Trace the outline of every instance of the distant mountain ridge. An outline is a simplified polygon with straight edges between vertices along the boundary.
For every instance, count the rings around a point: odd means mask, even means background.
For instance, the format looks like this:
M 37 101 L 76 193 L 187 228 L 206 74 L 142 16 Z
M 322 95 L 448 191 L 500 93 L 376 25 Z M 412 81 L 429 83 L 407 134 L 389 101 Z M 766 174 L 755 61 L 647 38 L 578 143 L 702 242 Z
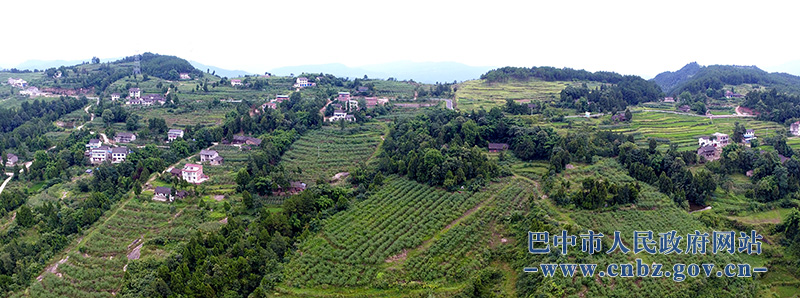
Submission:
M 487 66 L 471 66 L 455 62 L 422 62 L 399 61 L 386 63 L 368 65 L 357 67 L 350 67 L 340 63 L 308 65 L 282 67 L 271 70 L 270 72 L 276 75 L 288 75 L 292 74 L 297 75 L 301 73 L 326 73 L 335 75 L 340 77 L 361 78 L 365 75 L 371 78 L 377 78 L 386 79 L 390 77 L 400 80 L 411 79 L 418 82 L 427 83 L 462 81 L 470 80 L 479 78 L 485 72 L 494 68 Z
M 222 77 L 226 77 L 230 78 L 241 77 L 248 75 L 252 75 L 253 73 L 241 70 L 230 70 L 214 66 L 203 64 L 199 62 L 190 60 L 189 63 L 196 68 L 204 72 L 208 71 L 211 72 L 215 72 L 215 75 Z
M 87 63 L 91 62 L 91 57 L 84 60 L 28 60 L 19 64 L 13 68 L 21 70 L 44 70 L 50 68 L 57 68 L 61 66 L 71 66 L 81 64 L 85 62 Z M 115 61 L 121 58 L 110 58 L 106 59 L 101 59 L 101 62 L 106 62 Z
M 687 91 L 694 93 L 703 92 L 708 89 L 720 90 L 726 85 L 756 84 L 775 89 L 781 92 L 800 94 L 800 77 L 785 73 L 769 73 L 755 66 L 719 65 L 702 66 L 695 62 L 691 62 L 675 72 L 662 72 L 652 79 L 666 94 L 675 95 Z
M 667 93 L 677 86 L 691 79 L 702 67 L 696 62 L 691 62 L 680 69 L 674 72 L 667 71 L 659 74 L 655 76 L 652 80 L 658 84 L 665 93 Z

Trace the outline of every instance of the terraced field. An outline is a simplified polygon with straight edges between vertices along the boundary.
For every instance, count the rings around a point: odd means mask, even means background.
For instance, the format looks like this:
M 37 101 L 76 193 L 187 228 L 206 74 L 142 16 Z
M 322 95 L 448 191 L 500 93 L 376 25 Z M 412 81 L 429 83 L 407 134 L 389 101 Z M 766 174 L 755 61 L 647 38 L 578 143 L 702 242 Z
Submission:
M 735 122 L 745 125 L 747 129 L 756 129 L 756 137 L 771 136 L 786 128 L 777 123 L 761 121 L 750 118 L 722 118 L 710 120 L 703 117 L 654 112 L 640 112 L 634 114 L 632 123 L 613 125 L 599 125 L 603 129 L 611 129 L 616 132 L 634 135 L 638 144 L 646 146 L 648 138 L 656 138 L 662 140 L 666 140 L 679 145 L 679 150 L 696 150 L 698 145 L 697 138 L 701 136 L 707 136 L 717 132 L 732 134 Z M 789 145 L 800 149 L 800 139 L 790 139 Z M 662 149 L 666 149 L 667 143 L 663 143 Z
M 150 239 L 162 239 L 166 246 L 183 240 L 202 223 L 200 213 L 194 206 L 184 202 L 179 202 L 172 205 L 154 202 L 142 202 L 132 199 L 125 202 L 123 206 L 89 231 L 87 235 L 65 251 L 65 255 L 48 265 L 40 280 L 31 285 L 29 292 L 18 293 L 18 297 L 113 297 L 121 288 L 125 270 L 130 260 L 142 257 L 162 257 L 164 244 L 151 244 Z M 171 210 L 170 206 L 177 207 Z
M 374 84 L 374 89 L 377 96 L 384 96 L 398 98 L 410 99 L 414 97 L 414 91 L 416 86 L 410 83 L 406 83 L 397 81 L 374 80 L 366 82 L 369 83 Z
M 392 111 L 392 112 L 385 115 L 380 115 L 373 118 L 380 121 L 387 122 L 405 119 L 414 117 L 424 112 L 427 108 L 411 108 L 399 106 L 395 106 Z
M 484 80 L 473 80 L 461 83 L 458 88 L 456 95 L 457 106 L 459 110 L 468 111 L 482 107 L 487 110 L 493 107 L 499 107 L 504 105 L 507 99 L 523 101 L 538 100 L 546 100 L 557 99 L 560 95 L 561 90 L 572 84 L 581 84 L 581 82 L 565 82 L 561 81 L 551 82 L 535 80 L 522 82 L 518 81 L 511 81 L 504 83 L 488 83 Z M 586 82 L 589 87 L 597 86 L 600 83 Z
M 473 193 L 448 192 L 399 177 L 390 177 L 379 191 L 366 200 L 355 204 L 349 211 L 340 213 L 325 221 L 322 232 L 310 238 L 302 244 L 297 255 L 287 266 L 286 284 L 291 287 L 314 287 L 326 285 L 351 286 L 367 285 L 375 279 L 384 264 L 405 259 L 403 251 L 420 247 L 426 247 L 426 243 L 444 229 L 462 234 L 458 219 L 477 210 L 482 203 L 490 200 L 499 192 L 511 202 L 518 202 L 528 196 L 520 186 L 511 191 L 502 191 L 509 185 L 501 183 L 491 185 L 484 191 Z M 443 257 L 440 253 L 461 249 L 434 240 L 433 249 L 409 266 L 431 266 L 432 259 Z M 430 275 L 424 279 L 437 279 L 444 275 Z M 450 229 L 448 223 L 459 228 Z M 460 272 L 465 273 L 464 268 L 459 268 Z M 463 238 L 467 235 L 455 236 Z
M 285 153 L 281 162 L 286 169 L 293 170 L 300 169 L 298 176 L 299 180 L 308 184 L 313 184 L 319 177 L 327 180 L 339 172 L 344 172 L 355 166 L 368 160 L 375 152 L 386 129 L 384 123 L 372 123 L 363 125 L 356 125 L 350 124 L 351 127 L 341 131 L 338 127 L 323 127 L 323 129 L 311 131 L 302 137 L 293 144 L 290 150 Z
M 411 280 L 431 281 L 444 280 L 452 282 L 460 282 L 475 272 L 488 265 L 487 254 L 482 250 L 488 247 L 496 247 L 500 245 L 508 245 L 513 239 L 503 233 L 503 229 L 500 225 L 503 221 L 503 216 L 508 216 L 511 212 L 527 210 L 528 199 L 538 195 L 529 181 L 519 179 L 507 179 L 505 186 L 493 195 L 493 200 L 469 211 L 475 210 L 472 216 L 462 216 L 462 220 L 456 224 L 450 224 L 445 230 L 440 232 L 424 245 L 408 253 L 407 261 L 397 261 Z

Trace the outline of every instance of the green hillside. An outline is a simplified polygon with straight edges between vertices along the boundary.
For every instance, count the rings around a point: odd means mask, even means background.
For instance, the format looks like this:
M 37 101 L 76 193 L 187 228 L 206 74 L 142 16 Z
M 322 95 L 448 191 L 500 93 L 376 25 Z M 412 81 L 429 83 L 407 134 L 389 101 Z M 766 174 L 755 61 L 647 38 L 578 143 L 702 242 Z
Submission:
M 659 74 L 652 80 L 658 84 L 665 93 L 672 95 L 678 95 L 685 91 L 692 93 L 704 93 L 709 89 L 717 91 L 722 90 L 730 90 L 725 88 L 726 85 L 735 85 L 751 84 L 758 85 L 784 92 L 800 94 L 800 77 L 783 73 L 769 73 L 753 66 L 717 65 L 701 66 L 693 62 L 674 72 L 667 71 Z M 738 89 L 738 93 L 746 93 L 747 90 Z M 725 96 L 723 91 L 718 97 Z

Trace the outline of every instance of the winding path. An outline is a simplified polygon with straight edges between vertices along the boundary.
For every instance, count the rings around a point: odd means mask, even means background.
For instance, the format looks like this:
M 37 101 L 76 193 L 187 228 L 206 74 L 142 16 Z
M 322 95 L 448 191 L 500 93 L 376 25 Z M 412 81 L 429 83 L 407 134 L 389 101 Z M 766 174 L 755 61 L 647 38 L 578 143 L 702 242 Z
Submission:
M 87 122 L 75 128 L 78 130 L 81 130 L 86 124 L 87 123 L 92 122 L 94 119 L 94 115 L 93 113 L 89 113 L 89 107 L 90 109 L 92 105 L 90 103 L 88 106 L 84 108 L 84 111 L 88 114 L 90 115 L 90 120 Z
M 9 176 L 0 186 L 0 195 L 8 183 L 13 177 L 14 173 L 10 172 L 6 172 L 5 174 Z M 29 168 L 31 166 L 32 162 L 33 161 L 29 161 L 29 162 L 24 163 L 25 168 Z M 24 169 L 20 169 L 18 173 L 22 173 Z

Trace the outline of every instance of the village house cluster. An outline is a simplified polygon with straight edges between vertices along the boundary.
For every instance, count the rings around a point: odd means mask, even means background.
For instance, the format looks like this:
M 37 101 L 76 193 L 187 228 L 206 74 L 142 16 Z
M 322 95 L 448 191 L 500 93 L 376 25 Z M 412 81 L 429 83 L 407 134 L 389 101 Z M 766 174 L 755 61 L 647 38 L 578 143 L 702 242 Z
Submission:
M 9 78 L 7 82 L 11 86 L 17 88 L 22 89 L 19 94 L 31 97 L 48 96 L 76 96 L 94 93 L 94 87 L 73 89 L 69 88 L 59 88 L 51 87 L 40 89 L 34 86 L 30 86 L 24 79 L 18 78 L 20 79 Z
M 335 109 L 333 115 L 328 120 L 332 122 L 343 120 L 354 123 L 355 119 L 354 115 L 348 114 L 349 111 L 358 109 L 358 101 L 352 99 L 349 92 L 338 92 L 337 103 L 333 105 Z
M 278 94 L 275 99 L 273 99 L 270 101 L 262 105 L 261 108 L 264 112 L 267 108 L 273 109 L 277 109 L 277 105 L 281 103 L 282 102 L 289 100 L 289 96 L 288 95 L 284 95 Z
M 10 77 L 9 79 L 8 77 L 8 84 L 12 86 L 12 87 L 21 88 L 26 88 L 28 85 L 27 81 L 23 80 L 25 79 L 18 78 L 20 79 L 15 79 Z
M 172 168 L 169 172 L 174 176 L 193 184 L 199 184 L 209 179 L 209 177 L 203 171 L 203 164 L 206 163 L 213 166 L 218 165 L 222 165 L 224 161 L 224 158 L 220 156 L 218 152 L 214 150 L 202 150 L 199 154 L 200 160 L 200 164 L 187 163 L 181 168 Z
M 725 93 L 725 97 L 729 99 L 734 98 L 743 98 L 744 96 L 744 95 L 730 91 L 726 91 Z
M 124 146 L 118 147 L 111 147 L 103 145 L 99 139 L 92 139 L 85 145 L 87 149 L 84 155 L 89 157 L 89 161 L 93 164 L 100 164 L 108 160 L 113 164 L 124 162 L 130 152 L 128 148 Z
M 158 104 L 162 105 L 166 103 L 166 99 L 163 95 L 159 94 L 150 94 L 142 95 L 142 90 L 139 88 L 130 88 L 129 91 L 128 96 L 126 99 L 126 105 L 132 105 L 151 106 L 154 104 Z M 119 98 L 119 94 L 114 93 L 116 94 L 112 94 L 112 101 Z
M 722 148 L 730 144 L 730 140 L 728 135 L 717 132 L 710 136 L 703 136 L 698 139 L 699 147 L 697 151 L 697 154 L 702 157 L 709 161 L 719 159 Z
M 697 150 L 697 154 L 708 161 L 719 159 L 722 152 L 722 148 L 732 143 L 729 135 L 717 132 L 710 136 L 702 136 L 698 138 L 698 143 L 699 147 Z M 749 144 L 756 138 L 754 129 L 747 129 L 743 135 L 741 142 L 745 144 Z

